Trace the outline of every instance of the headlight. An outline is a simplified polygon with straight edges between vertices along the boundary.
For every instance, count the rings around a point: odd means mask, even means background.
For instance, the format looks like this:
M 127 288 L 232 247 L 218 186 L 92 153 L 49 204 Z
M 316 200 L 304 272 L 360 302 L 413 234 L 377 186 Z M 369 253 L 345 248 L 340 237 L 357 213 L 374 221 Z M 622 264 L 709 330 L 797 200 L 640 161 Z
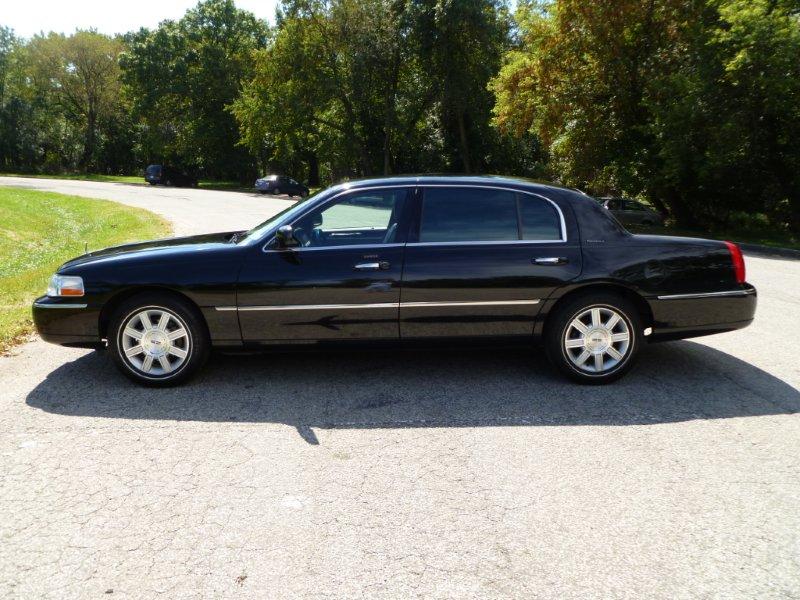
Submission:
M 84 295 L 84 284 L 82 278 L 78 276 L 53 275 L 50 280 L 47 291 L 47 296 L 52 297 L 79 297 Z

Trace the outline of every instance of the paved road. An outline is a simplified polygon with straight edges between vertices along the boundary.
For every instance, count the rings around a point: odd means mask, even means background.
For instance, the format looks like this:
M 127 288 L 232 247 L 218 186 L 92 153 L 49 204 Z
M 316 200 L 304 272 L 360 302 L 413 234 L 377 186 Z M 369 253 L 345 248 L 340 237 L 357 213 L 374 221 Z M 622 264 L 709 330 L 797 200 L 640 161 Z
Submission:
M 56 348 L 34 341 L 0 362 L 0 597 L 101 597 L 188 597 L 579 598 L 799 597 L 800 589 L 800 368 L 794 346 L 800 315 L 800 261 L 749 258 L 749 279 L 760 288 L 759 311 L 753 327 L 736 333 L 648 347 L 637 370 L 616 385 L 596 389 L 567 384 L 553 374 L 542 359 L 522 352 L 412 352 L 215 358 L 198 381 L 176 390 L 154 391 L 135 387 L 115 372 L 102 353 Z M 227 218 L 247 226 L 253 216 L 250 197 L 225 196 Z M 219 210 L 181 215 L 201 230 L 213 226 Z

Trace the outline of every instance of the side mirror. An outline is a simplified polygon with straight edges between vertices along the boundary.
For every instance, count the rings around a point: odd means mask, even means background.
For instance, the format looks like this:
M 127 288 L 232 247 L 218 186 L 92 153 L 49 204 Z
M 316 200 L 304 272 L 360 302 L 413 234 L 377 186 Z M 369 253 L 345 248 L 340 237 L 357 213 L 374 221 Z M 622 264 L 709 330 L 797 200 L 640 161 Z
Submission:
M 279 227 L 276 233 L 276 240 L 278 248 L 289 248 L 299 245 L 293 234 L 293 229 L 291 225 L 284 225 Z

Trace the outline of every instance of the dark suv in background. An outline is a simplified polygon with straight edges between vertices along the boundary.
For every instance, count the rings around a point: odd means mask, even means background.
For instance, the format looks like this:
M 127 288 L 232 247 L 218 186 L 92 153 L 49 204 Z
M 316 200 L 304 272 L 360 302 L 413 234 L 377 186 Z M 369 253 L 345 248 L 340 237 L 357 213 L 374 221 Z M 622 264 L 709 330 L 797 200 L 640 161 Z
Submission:
M 145 181 L 151 185 L 162 184 L 167 186 L 190 187 L 198 187 L 198 182 L 197 178 L 183 171 L 173 167 L 153 164 L 155 165 L 149 165 L 145 171 Z
M 306 197 L 309 193 L 309 188 L 290 177 L 282 175 L 270 175 L 257 179 L 254 186 L 257 191 L 263 194 L 270 193 L 275 195 L 282 194 L 286 194 L 289 196 L 295 196 Z

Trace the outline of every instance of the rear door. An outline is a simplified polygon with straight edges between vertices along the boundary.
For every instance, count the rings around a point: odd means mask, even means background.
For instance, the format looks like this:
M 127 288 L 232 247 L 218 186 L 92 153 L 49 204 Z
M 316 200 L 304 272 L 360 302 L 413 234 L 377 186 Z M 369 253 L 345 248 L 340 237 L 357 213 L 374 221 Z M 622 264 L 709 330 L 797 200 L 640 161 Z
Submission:
M 403 338 L 507 336 L 530 336 L 542 302 L 558 287 L 578 276 L 581 270 L 581 253 L 578 240 L 568 240 L 563 213 L 555 203 L 544 197 L 511 189 L 491 187 L 441 185 L 424 187 L 418 208 L 416 226 L 406 247 L 400 307 L 400 333 Z

